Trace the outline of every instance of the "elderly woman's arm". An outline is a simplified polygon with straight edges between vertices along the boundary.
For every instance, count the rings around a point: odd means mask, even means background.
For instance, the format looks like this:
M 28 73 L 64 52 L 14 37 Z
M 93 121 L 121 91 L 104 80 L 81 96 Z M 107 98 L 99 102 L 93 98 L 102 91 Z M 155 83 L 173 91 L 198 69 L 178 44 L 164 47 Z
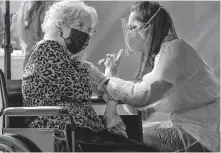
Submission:
M 92 89 L 93 93 L 94 93 L 98 96 L 103 96 L 104 92 L 98 89 L 98 86 L 94 83 L 92 83 Z
M 107 77 L 103 73 L 99 71 L 99 69 L 90 62 L 86 61 L 84 62 L 86 63 L 84 63 L 87 69 L 89 70 L 90 74 L 90 80 L 92 85 L 92 89 L 93 93 L 94 93 L 99 96 L 103 96 L 104 92 L 98 89 L 98 86 L 100 82 L 102 82 L 103 79 L 104 81 Z
M 94 93 L 98 95 L 103 96 L 104 101 L 107 103 L 103 117 L 105 122 L 108 129 L 117 134 L 123 135 L 124 137 L 128 137 L 126 131 L 126 127 L 122 120 L 117 112 L 117 110 L 118 100 L 110 96 L 109 95 L 107 92 L 99 90 L 98 86 L 110 76 L 108 76 L 99 71 L 99 69 L 91 63 L 86 61 L 85 60 L 85 65 L 89 70 L 91 74 L 90 75 L 90 80 L 92 83 L 92 89 Z

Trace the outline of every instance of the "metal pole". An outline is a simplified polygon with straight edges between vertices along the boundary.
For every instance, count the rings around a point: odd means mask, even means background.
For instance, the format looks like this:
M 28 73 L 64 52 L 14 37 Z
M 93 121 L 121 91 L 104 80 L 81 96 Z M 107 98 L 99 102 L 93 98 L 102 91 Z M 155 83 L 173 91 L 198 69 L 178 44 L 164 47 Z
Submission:
M 4 56 L 5 54 L 4 63 L 4 71 L 6 79 L 11 79 L 11 53 L 13 52 L 13 48 L 10 41 L 10 24 L 11 26 L 10 21 L 10 1 L 8 0 L 9 1 L 5 1 L 5 6 L 6 10 L 5 15 L 5 31 L 4 44 L 3 48 L 4 46 Z
M 141 125 L 139 125 L 141 133 L 140 142 L 143 142 L 143 126 L 142 122 L 143 124 L 142 119 L 142 112 L 140 111 L 138 111 L 139 124 Z

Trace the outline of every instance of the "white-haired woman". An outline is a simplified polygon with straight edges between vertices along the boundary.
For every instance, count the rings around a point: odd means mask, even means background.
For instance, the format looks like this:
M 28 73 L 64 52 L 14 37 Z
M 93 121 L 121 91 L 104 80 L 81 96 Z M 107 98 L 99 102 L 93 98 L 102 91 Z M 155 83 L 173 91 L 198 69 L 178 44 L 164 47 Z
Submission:
M 128 139 L 122 136 L 111 133 L 106 130 L 105 126 L 93 108 L 90 100 L 92 93 L 92 88 L 91 81 L 96 80 L 93 76 L 91 68 L 96 68 L 91 63 L 85 62 L 85 55 L 84 50 L 88 45 L 91 37 L 95 31 L 95 27 L 98 22 L 96 10 L 92 7 L 85 5 L 85 3 L 81 1 L 64 0 L 56 3 L 51 6 L 46 14 L 42 27 L 43 31 L 45 34 L 43 40 L 39 42 L 30 57 L 24 71 L 22 86 L 22 90 L 25 106 L 63 106 L 67 108 L 75 121 L 77 128 L 76 130 L 83 131 L 81 129 L 87 129 L 86 132 L 93 133 L 96 140 L 111 141 L 120 144 L 125 150 L 144 151 L 152 151 L 145 144 L 136 142 Z M 36 117 L 28 117 L 27 121 L 30 128 L 58 128 L 63 121 L 68 121 L 68 118 L 64 117 L 45 117 L 40 116 Z M 114 150 L 102 150 L 105 151 L 113 151 L 118 148 L 108 148 Z M 81 137 L 86 134 L 85 130 L 83 130 L 85 132 L 80 134 Z M 76 134 L 81 133 L 77 131 Z

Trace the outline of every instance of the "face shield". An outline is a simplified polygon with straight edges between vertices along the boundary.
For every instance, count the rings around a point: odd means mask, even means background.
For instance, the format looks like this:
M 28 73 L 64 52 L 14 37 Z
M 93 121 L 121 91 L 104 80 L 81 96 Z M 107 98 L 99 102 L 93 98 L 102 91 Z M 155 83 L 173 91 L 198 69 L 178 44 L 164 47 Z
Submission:
M 126 19 L 122 18 L 121 17 L 122 30 L 123 30 L 125 46 L 125 50 L 124 51 L 126 56 L 130 55 L 131 54 L 135 54 L 136 52 L 143 51 L 142 49 L 145 42 L 145 39 L 143 39 L 137 30 L 130 30 L 127 23 L 129 22 Z
M 121 20 L 122 28 L 124 36 L 125 46 L 125 55 L 128 55 L 132 53 L 141 52 L 145 50 L 147 44 L 146 39 L 143 33 L 149 29 L 151 25 L 150 23 L 153 19 L 158 13 L 162 7 L 160 7 L 152 17 L 146 22 L 142 28 L 138 30 L 138 28 L 134 29 L 131 30 L 126 19 L 122 18 Z

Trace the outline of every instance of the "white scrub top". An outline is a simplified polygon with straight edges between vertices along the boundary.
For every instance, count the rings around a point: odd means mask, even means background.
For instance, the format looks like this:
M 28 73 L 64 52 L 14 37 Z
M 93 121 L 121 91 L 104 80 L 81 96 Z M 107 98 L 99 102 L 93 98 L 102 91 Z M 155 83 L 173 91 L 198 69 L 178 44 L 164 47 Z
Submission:
M 197 142 L 191 142 L 185 138 L 183 133 L 187 132 L 208 149 L 219 153 L 220 149 L 220 88 L 219 83 L 212 69 L 208 67 L 206 63 L 202 60 L 196 50 L 189 45 L 184 40 L 177 39 L 163 44 L 158 55 L 156 56 L 154 70 L 143 77 L 142 82 L 138 83 L 134 83 L 130 81 L 125 81 L 116 77 L 111 78 L 107 86 L 107 92 L 112 96 L 117 98 L 123 102 L 130 101 L 146 101 L 147 106 L 141 109 L 144 110 L 150 107 L 154 107 L 155 111 L 169 113 L 170 115 L 170 121 L 172 124 L 178 131 L 183 139 L 184 144 L 186 149 Z M 148 98 L 151 94 L 151 83 L 155 82 L 160 80 L 163 80 L 173 84 L 173 87 L 159 100 L 148 104 Z

